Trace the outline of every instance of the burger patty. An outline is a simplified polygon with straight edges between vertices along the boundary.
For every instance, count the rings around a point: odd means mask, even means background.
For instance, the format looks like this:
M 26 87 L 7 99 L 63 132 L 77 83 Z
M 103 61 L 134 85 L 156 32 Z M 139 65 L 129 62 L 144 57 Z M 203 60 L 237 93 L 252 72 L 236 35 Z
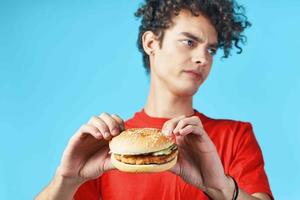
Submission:
M 152 154 L 138 155 L 126 155 L 114 154 L 114 157 L 119 161 L 128 164 L 138 165 L 153 164 L 161 164 L 166 163 L 172 160 L 176 157 L 178 153 L 177 149 L 174 149 L 169 155 L 165 155 L 153 156 Z

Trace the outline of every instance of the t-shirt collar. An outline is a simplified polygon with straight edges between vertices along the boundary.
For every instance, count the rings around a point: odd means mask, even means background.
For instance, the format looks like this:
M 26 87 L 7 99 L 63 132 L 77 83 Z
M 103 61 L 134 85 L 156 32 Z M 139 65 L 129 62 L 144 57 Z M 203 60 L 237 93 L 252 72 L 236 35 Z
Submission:
M 155 117 L 148 115 L 145 111 L 143 107 L 140 111 L 135 114 L 134 118 L 138 118 L 145 123 L 146 123 L 152 126 L 158 127 L 162 127 L 164 123 L 170 119 L 170 118 Z M 194 114 L 191 116 L 196 116 L 200 117 L 201 121 L 204 120 L 204 116 L 195 109 L 194 110 Z

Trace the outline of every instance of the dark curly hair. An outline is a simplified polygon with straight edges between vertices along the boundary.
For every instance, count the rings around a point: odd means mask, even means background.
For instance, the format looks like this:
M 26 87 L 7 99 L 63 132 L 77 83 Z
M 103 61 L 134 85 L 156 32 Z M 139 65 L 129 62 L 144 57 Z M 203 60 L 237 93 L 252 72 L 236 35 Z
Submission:
M 243 6 L 239 5 L 233 0 L 146 0 L 144 4 L 139 7 L 135 14 L 136 17 L 142 17 L 137 43 L 138 49 L 142 53 L 144 66 L 148 74 L 150 70 L 150 63 L 148 55 L 144 51 L 142 43 L 142 36 L 147 31 L 152 31 L 158 38 L 161 46 L 165 30 L 172 24 L 172 18 L 174 15 L 178 15 L 181 9 L 189 10 L 195 16 L 203 14 L 210 19 L 218 34 L 218 48 L 223 49 L 224 53 L 223 58 L 227 58 L 230 54 L 230 50 L 235 46 L 239 51 L 236 53 L 240 54 L 243 50 L 239 45 L 240 41 L 243 45 L 246 41 L 246 37 L 242 33 L 246 28 L 251 26 L 251 23 L 249 22 L 244 14 L 245 10 Z

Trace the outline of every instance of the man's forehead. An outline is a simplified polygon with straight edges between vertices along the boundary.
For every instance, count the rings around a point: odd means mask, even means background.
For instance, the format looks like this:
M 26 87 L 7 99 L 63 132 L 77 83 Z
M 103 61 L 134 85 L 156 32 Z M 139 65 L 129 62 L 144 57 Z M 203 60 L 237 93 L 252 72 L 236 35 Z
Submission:
M 217 40 L 217 32 L 215 28 L 207 17 L 203 15 L 195 16 L 189 11 L 187 10 L 183 10 L 181 11 L 180 11 L 179 15 L 173 17 L 172 20 L 172 25 L 169 29 L 174 33 L 178 35 L 183 33 L 184 32 L 190 33 L 201 38 L 205 38 L 209 37 L 210 42 L 216 42 Z

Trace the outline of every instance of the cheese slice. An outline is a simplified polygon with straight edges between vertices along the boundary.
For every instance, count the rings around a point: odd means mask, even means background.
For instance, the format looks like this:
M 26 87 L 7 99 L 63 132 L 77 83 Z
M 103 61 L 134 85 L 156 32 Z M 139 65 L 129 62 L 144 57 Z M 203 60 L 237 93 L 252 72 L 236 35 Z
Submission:
M 155 156 L 164 155 L 168 155 L 172 153 L 172 150 L 177 149 L 177 146 L 175 145 L 170 146 L 169 148 L 161 150 L 162 151 L 158 151 L 151 154 Z

